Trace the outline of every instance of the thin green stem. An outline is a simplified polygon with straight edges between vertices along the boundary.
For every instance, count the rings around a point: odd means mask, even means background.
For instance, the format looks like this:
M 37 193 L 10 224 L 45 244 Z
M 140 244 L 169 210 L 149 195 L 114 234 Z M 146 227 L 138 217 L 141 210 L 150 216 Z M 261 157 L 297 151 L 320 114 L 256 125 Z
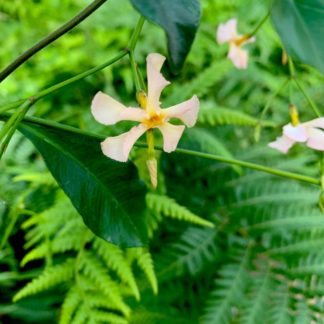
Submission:
M 134 57 L 134 52 L 131 50 L 129 53 L 129 58 L 130 60 L 133 77 L 134 82 L 136 90 L 137 94 L 138 93 L 142 90 L 145 90 L 143 89 L 142 89 L 140 79 L 138 75 L 137 64 Z
M 23 195 L 18 198 L 18 199 L 10 209 L 8 213 L 9 224 L 8 224 L 3 235 L 0 239 L 0 250 L 1 252 L 4 248 L 14 228 L 19 216 L 26 213 L 26 211 L 25 210 L 21 208 L 23 202 L 25 198 L 26 197 L 30 194 L 31 190 L 30 188 L 29 190 L 25 191 Z
M 95 73 L 118 61 L 126 55 L 127 55 L 128 51 L 126 48 L 125 50 L 123 50 L 115 56 L 102 64 L 95 67 L 79 74 L 73 77 L 61 82 L 41 91 L 30 98 L 33 98 L 35 102 L 36 101 L 62 88 L 82 79 Z M 0 108 L 0 113 L 10 110 L 18 106 L 27 99 L 23 99 L 4 106 Z
M 238 165 L 244 167 L 287 178 L 300 181 L 306 182 L 311 184 L 320 185 L 320 180 L 318 179 L 306 176 L 269 167 L 249 162 L 244 161 L 206 153 L 185 149 L 178 148 L 174 153 L 178 153 L 202 158 L 223 162 L 229 164 Z M 76 134 L 88 136 L 102 141 L 105 137 L 100 135 L 89 132 L 70 126 L 58 123 L 53 121 L 47 120 L 42 119 L 34 117 L 24 117 L 23 120 L 37 124 L 58 129 Z M 136 146 L 147 148 L 147 143 L 137 143 Z M 10 114 L 6 113 L 4 114 L 0 114 L 0 118 L 1 117 L 9 118 Z M 155 148 L 162 151 L 163 147 L 155 144 Z
M 48 35 L 40 41 L 33 46 L 27 50 L 17 58 L 4 69 L 0 73 L 0 83 L 6 78 L 21 65 L 38 52 L 45 47 L 72 29 L 79 24 L 96 10 L 108 0 L 95 0 L 78 14 L 69 21 L 53 32 Z
M 121 51 L 115 56 L 102 64 L 90 69 L 75 76 L 71 78 L 61 82 L 41 91 L 38 93 L 32 96 L 34 99 L 36 101 L 62 88 L 82 79 L 99 71 L 118 61 L 130 52 L 130 48 L 134 49 L 144 23 L 145 19 L 141 17 L 138 22 L 132 35 L 129 47 Z M 0 108 L 0 113 L 8 111 L 21 105 L 27 99 L 23 99 L 12 103 L 5 105 Z M 136 70 L 136 77 L 137 75 L 137 71 L 136 64 L 132 53 L 133 59 L 133 74 Z M 140 79 L 137 83 L 140 84 Z
M 260 171 L 289 179 L 296 180 L 313 184 L 320 185 L 320 180 L 318 179 L 294 173 L 265 166 L 253 163 L 235 159 L 228 158 L 211 154 L 205 153 L 184 149 L 179 148 L 174 152 L 178 153 L 194 156 L 207 159 L 214 160 L 230 164 L 236 165 L 255 170 Z
M 269 17 L 271 13 L 271 9 L 270 9 L 260 22 L 258 24 L 252 32 L 247 35 L 250 37 L 251 37 L 255 35 L 263 25 Z
M 39 100 L 39 99 L 56 91 L 70 84 L 80 80 L 101 70 L 109 66 L 118 61 L 127 54 L 127 50 L 125 49 L 120 52 L 115 56 L 109 60 L 102 64 L 98 66 L 79 74 L 71 78 L 50 87 L 44 90 L 33 96 L 35 100 Z
M 321 115 L 320 111 L 315 103 L 312 99 L 307 93 L 302 85 L 299 81 L 296 75 L 296 70 L 292 59 L 290 58 L 292 57 L 288 57 L 288 61 L 290 74 L 291 79 L 293 79 L 298 88 L 302 93 L 312 109 L 314 113 L 317 117 L 321 117 Z
M 130 51 L 134 51 L 135 47 L 142 29 L 145 22 L 145 18 L 142 16 L 141 16 L 138 21 L 138 22 L 130 39 L 128 47 Z
M 272 95 L 267 102 L 260 115 L 260 119 L 262 120 L 268 111 L 273 101 L 285 88 L 288 84 L 290 80 L 291 79 L 286 79 L 278 88 Z
M 105 136 L 103 136 L 77 128 L 64 124 L 60 123 L 50 120 L 40 118 L 29 116 L 24 116 L 23 121 L 29 122 L 35 124 L 43 126 L 46 126 L 51 128 L 58 129 L 72 133 L 91 137 L 99 140 L 103 140 Z M 13 115 L 10 113 L 1 113 L 0 115 L 0 119 L 6 119 L 11 118 L 9 117 Z
M 6 244 L 15 225 L 19 215 L 20 215 L 19 210 L 20 209 L 16 206 L 14 207 L 12 207 L 12 208 L 8 214 L 8 216 L 9 220 L 10 220 L 0 241 L 0 251 L 2 251 Z
M 141 88 L 143 89 L 146 94 L 147 92 L 147 87 L 144 81 L 143 77 L 139 68 L 137 64 L 136 68 L 138 69 L 136 69 L 139 81 L 140 81 Z
M 0 147 L 0 159 L 1 159 L 7 148 L 11 139 L 17 128 L 19 124 L 24 117 L 31 106 L 32 106 L 33 102 L 29 101 L 27 101 L 26 104 L 23 104 L 22 107 L 23 108 L 16 111 L 19 112 L 19 113 L 17 117 L 11 125 L 11 127 L 9 131 L 7 133 L 5 138 L 1 144 Z
M 287 85 L 289 83 L 290 79 L 286 79 L 278 88 L 272 95 L 269 99 L 261 112 L 259 120 L 255 128 L 254 137 L 256 142 L 258 142 L 260 138 L 262 126 L 263 126 L 263 121 L 264 117 L 270 108 L 273 101 L 284 89 Z
M 294 78 L 294 80 L 297 86 L 302 93 L 312 109 L 314 113 L 317 117 L 321 117 L 321 114 L 317 106 L 310 96 L 307 93 L 304 88 L 301 84 L 297 78 Z
M 138 21 L 138 22 L 130 39 L 128 49 L 129 47 L 129 57 L 131 65 L 132 72 L 136 90 L 137 94 L 138 93 L 145 90 L 145 86 L 136 62 L 135 57 L 135 53 L 134 55 L 136 45 L 138 40 L 145 21 L 145 17 L 141 16 Z
M 19 108 L 15 113 L 11 115 L 11 116 L 2 128 L 0 132 L 0 143 L 10 130 L 12 126 L 13 126 L 20 115 L 31 105 L 31 101 L 30 100 L 26 100 Z
M 295 78 L 296 77 L 296 73 L 294 64 L 291 58 L 291 57 L 288 56 L 288 63 L 289 71 L 291 78 Z

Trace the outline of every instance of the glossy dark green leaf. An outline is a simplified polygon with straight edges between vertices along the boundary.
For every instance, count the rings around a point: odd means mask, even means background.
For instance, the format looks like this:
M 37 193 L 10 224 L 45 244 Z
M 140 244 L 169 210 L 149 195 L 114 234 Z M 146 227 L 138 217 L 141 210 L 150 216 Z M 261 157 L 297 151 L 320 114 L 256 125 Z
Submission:
M 170 60 L 170 67 L 174 73 L 178 73 L 182 67 L 185 59 L 190 49 L 198 27 L 200 18 L 200 5 L 199 0 L 130 0 L 137 11 L 146 18 L 162 27 L 166 32 L 168 40 L 168 49 Z
M 311 65 L 315 67 L 319 70 L 324 73 L 324 43 L 323 39 L 324 31 L 324 0 L 275 0 L 272 12 L 272 19 L 275 26 L 289 55 L 300 61 Z
M 97 235 L 109 242 L 126 247 L 141 246 L 145 244 L 145 226 L 143 222 L 143 213 L 145 206 L 145 189 L 143 184 L 138 178 L 136 168 L 130 163 L 120 163 L 107 158 L 102 153 L 100 147 L 100 141 L 90 136 L 78 135 L 44 126 L 24 122 L 18 128 L 25 136 L 31 140 L 43 157 L 49 169 L 59 184 L 68 196 L 75 207 L 81 215 L 86 225 Z

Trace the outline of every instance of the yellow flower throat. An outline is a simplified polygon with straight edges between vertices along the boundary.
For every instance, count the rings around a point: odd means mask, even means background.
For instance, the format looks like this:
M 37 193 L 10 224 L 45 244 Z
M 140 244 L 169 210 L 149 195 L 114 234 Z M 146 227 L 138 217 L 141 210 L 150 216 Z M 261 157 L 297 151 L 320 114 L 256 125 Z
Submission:
M 234 40 L 233 41 L 234 44 L 239 47 L 251 37 L 248 35 L 244 35 Z
M 137 94 L 137 100 L 141 108 L 145 110 L 147 112 L 148 116 L 148 117 L 143 119 L 141 122 L 142 124 L 146 125 L 148 129 L 151 129 L 157 126 L 163 125 L 165 122 L 165 116 L 166 115 L 161 112 L 159 114 L 157 113 L 155 108 L 148 105 L 147 97 L 145 93 L 142 91 Z

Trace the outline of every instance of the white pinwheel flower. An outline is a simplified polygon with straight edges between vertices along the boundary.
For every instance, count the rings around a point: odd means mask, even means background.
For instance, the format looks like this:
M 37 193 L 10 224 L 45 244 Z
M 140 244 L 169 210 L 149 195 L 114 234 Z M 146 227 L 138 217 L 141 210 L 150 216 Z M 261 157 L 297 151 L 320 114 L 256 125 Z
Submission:
M 110 158 L 122 162 L 126 162 L 133 146 L 138 139 L 147 131 L 155 128 L 159 129 L 163 137 L 163 150 L 166 152 L 171 152 L 175 150 L 185 128 L 185 125 L 174 125 L 168 122 L 170 119 L 175 118 L 180 119 L 186 126 L 191 127 L 196 123 L 199 109 L 199 101 L 196 95 L 186 101 L 166 109 L 161 109 L 159 100 L 162 90 L 171 83 L 166 80 L 160 72 L 166 57 L 156 53 L 152 53 L 147 56 L 147 71 L 148 93 L 141 98 L 140 103 L 141 108 L 131 108 L 125 106 L 103 92 L 98 92 L 92 101 L 91 110 L 94 117 L 99 123 L 106 125 L 113 125 L 122 120 L 135 121 L 140 122 L 129 131 L 117 136 L 109 137 L 101 143 L 101 147 L 104 154 Z
M 234 18 L 223 24 L 220 24 L 217 30 L 216 37 L 218 43 L 220 44 L 229 43 L 229 48 L 228 57 L 238 69 L 246 69 L 248 65 L 248 53 L 246 50 L 242 49 L 243 45 L 254 42 L 256 37 L 251 37 L 247 35 L 239 35 L 237 32 L 237 20 Z
M 286 154 L 290 148 L 297 142 L 306 143 L 307 146 L 315 150 L 324 151 L 324 117 L 321 117 L 304 123 L 299 123 L 294 126 L 290 123 L 283 127 L 283 136 L 279 137 L 275 141 L 268 144 L 269 147 L 276 149 Z

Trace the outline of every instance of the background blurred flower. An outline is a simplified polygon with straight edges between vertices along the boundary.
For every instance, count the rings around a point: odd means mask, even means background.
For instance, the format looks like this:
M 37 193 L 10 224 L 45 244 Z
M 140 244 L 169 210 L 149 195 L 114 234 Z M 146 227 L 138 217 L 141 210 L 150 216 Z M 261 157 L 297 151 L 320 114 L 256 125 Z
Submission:
M 248 52 L 242 49 L 242 46 L 248 43 L 251 43 L 255 41 L 255 37 L 251 37 L 248 35 L 239 35 L 237 32 L 237 20 L 234 18 L 223 24 L 220 24 L 218 28 L 216 37 L 219 44 L 229 43 L 229 48 L 228 57 L 238 69 L 246 69 L 248 65 Z
M 290 148 L 297 142 L 306 142 L 307 146 L 315 150 L 324 151 L 324 117 L 320 117 L 308 122 L 302 123 L 294 126 L 290 123 L 283 127 L 283 136 L 279 137 L 275 141 L 268 144 L 269 146 L 278 150 L 286 154 Z

